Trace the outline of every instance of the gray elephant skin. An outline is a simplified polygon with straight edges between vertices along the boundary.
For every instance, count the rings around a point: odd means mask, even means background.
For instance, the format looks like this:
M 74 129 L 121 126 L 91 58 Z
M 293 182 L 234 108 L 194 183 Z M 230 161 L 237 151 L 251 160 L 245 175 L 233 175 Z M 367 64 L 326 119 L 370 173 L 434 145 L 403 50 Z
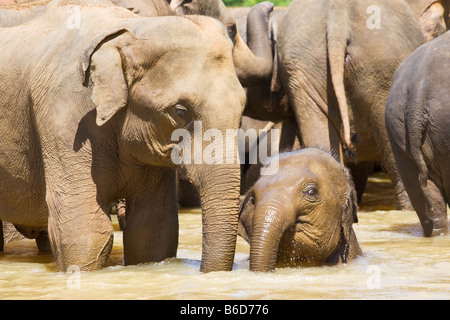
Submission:
M 266 272 L 274 270 L 276 266 L 307 266 L 339 263 L 350 261 L 362 253 L 352 226 L 357 220 L 357 201 L 355 189 L 349 171 L 327 152 L 313 148 L 307 148 L 282 154 L 271 161 L 278 161 L 278 169 L 276 173 L 262 176 L 248 193 L 240 208 L 238 233 L 250 244 L 250 270 Z M 273 164 L 269 163 L 266 169 Z
M 65 270 L 73 264 L 84 270 L 98 269 L 105 265 L 113 244 L 113 230 L 109 215 L 111 207 L 119 198 L 127 201 L 127 221 L 123 235 L 125 264 L 163 260 L 176 255 L 178 240 L 178 226 L 175 169 L 170 153 L 175 144 L 170 137 L 176 128 L 185 128 L 191 132 L 193 121 L 202 120 L 204 130 L 214 128 L 222 131 L 238 128 L 245 102 L 245 93 L 237 78 L 232 59 L 232 44 L 223 25 L 208 17 L 168 17 L 142 18 L 119 6 L 84 5 L 79 7 L 82 19 L 79 28 L 68 28 L 66 22 L 70 13 L 66 5 L 52 1 L 46 13 L 19 26 L 0 29 L 0 47 L 9 49 L 0 52 L 0 83 L 5 84 L 0 87 L 1 128 L 4 132 L 0 150 L 0 219 L 32 229 L 48 227 L 49 238 L 58 269 Z M 240 164 L 190 166 L 189 175 L 199 189 L 202 201 L 203 223 L 202 271 L 231 270 L 234 256 L 238 219 L 240 176 Z M 226 109 L 228 116 L 217 118 Z
M 448 89 L 448 82 L 450 66 L 450 32 L 443 35 L 421 46 L 400 65 L 394 76 L 393 81 L 386 108 L 386 125 L 395 158 L 400 174 L 413 206 L 419 217 L 425 236 L 433 236 L 448 232 L 447 206 L 450 195 L 450 166 L 449 162 L 450 150 L 450 122 L 450 93 Z

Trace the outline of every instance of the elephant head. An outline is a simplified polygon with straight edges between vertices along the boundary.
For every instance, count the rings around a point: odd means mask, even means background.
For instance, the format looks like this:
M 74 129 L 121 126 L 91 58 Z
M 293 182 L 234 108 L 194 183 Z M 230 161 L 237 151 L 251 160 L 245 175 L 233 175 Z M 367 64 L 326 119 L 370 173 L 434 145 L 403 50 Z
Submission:
M 357 199 L 349 172 L 329 154 L 318 149 L 304 149 L 295 152 L 281 154 L 279 158 L 275 158 L 271 161 L 278 161 L 279 171 L 273 175 L 263 175 L 249 192 L 241 205 L 238 232 L 250 245 L 250 271 L 271 271 L 277 266 L 288 266 L 332 264 L 340 261 L 345 262 L 355 257 L 360 251 L 352 226 L 357 219 Z
M 273 64 L 271 43 L 268 38 L 268 24 L 269 14 L 272 10 L 274 6 L 271 2 L 265 1 L 254 6 L 250 11 L 248 15 L 248 25 L 247 44 L 241 37 L 237 29 L 236 22 L 232 15 L 221 0 L 171 0 L 169 6 L 179 14 L 198 14 L 212 17 L 222 22 L 227 28 L 230 37 L 234 43 L 233 58 L 238 77 L 243 86 L 249 86 L 261 83 L 265 79 L 271 76 Z

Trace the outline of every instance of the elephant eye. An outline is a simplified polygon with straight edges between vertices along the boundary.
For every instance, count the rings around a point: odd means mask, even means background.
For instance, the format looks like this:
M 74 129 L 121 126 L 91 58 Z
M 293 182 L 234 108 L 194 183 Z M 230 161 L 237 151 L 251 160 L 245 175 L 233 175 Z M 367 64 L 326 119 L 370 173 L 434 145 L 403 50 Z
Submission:
M 170 109 L 169 113 L 170 115 L 177 124 L 178 127 L 189 127 L 189 126 L 192 121 L 192 119 L 187 108 L 180 104 L 177 104 Z
M 313 188 L 309 188 L 307 192 L 309 196 L 313 196 L 317 195 L 318 192 L 316 188 L 312 187 Z
M 318 193 L 318 190 L 316 186 L 312 184 L 307 184 L 309 185 L 306 185 L 302 192 L 303 192 L 303 195 L 313 198 L 313 197 L 317 197 Z
M 175 108 L 175 112 L 177 115 L 178 116 L 182 118 L 186 118 L 187 114 L 187 109 L 184 107 L 180 105 L 177 105 Z

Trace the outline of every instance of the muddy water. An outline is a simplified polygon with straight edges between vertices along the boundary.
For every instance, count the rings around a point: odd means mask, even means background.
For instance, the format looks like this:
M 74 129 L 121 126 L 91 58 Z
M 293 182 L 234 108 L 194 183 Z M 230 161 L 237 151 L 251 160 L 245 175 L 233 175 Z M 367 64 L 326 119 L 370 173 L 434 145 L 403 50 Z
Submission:
M 152 263 L 135 266 L 122 266 L 123 253 L 121 232 L 116 230 L 114 248 L 107 269 L 88 273 L 57 273 L 51 255 L 38 253 L 34 241 L 28 240 L 13 242 L 5 244 L 5 252 L 0 255 L 0 299 L 199 299 L 450 299 L 450 236 L 446 235 L 433 238 L 424 238 L 415 212 L 393 210 L 392 192 L 389 183 L 382 174 L 371 178 L 359 212 L 359 222 L 354 228 L 365 255 L 346 265 L 327 267 L 295 268 L 278 269 L 273 273 L 259 274 L 248 272 L 248 245 L 239 237 L 233 272 L 199 273 L 201 253 L 201 215 L 198 209 L 180 211 L 180 244 L 177 258 L 158 263 Z

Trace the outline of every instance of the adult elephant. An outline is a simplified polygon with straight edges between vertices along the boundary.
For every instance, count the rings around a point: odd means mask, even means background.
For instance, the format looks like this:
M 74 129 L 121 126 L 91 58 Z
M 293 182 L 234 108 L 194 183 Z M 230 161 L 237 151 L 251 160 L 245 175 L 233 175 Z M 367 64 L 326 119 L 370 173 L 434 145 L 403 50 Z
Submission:
M 9 84 L 0 87 L 1 127 L 5 134 L 0 147 L 0 219 L 31 228 L 47 227 L 52 248 L 59 271 L 75 265 L 84 270 L 98 269 L 105 265 L 112 247 L 113 231 L 109 215 L 111 205 L 119 199 L 126 199 L 127 219 L 123 235 L 125 264 L 164 260 L 177 254 L 178 228 L 175 174 L 176 167 L 171 155 L 176 142 L 171 139 L 175 129 L 185 129 L 192 135 L 195 121 L 201 121 L 203 131 L 213 128 L 224 135 L 227 129 L 238 130 L 246 96 L 236 76 L 232 59 L 232 45 L 222 24 L 208 17 L 168 17 L 142 18 L 119 6 L 79 5 L 82 21 L 78 29 L 67 28 L 66 22 L 70 14 L 67 5 L 55 1 L 49 4 L 48 12 L 19 26 L 0 29 L 1 52 L 0 57 L 0 82 Z M 200 190 L 203 216 L 203 239 L 201 271 L 232 270 L 238 219 L 240 176 L 239 164 L 235 158 L 233 163 L 189 166 L 189 174 Z
M 357 221 L 357 200 L 350 172 L 328 153 L 318 149 L 307 148 L 295 152 L 285 153 L 272 160 L 278 162 L 278 171 L 274 174 L 262 176 L 248 193 L 240 209 L 238 233 L 250 244 L 250 271 L 271 271 L 277 266 L 296 266 L 344 263 L 357 257 L 361 252 L 352 224 Z M 271 161 L 264 170 L 273 165 Z
M 401 176 L 414 208 L 420 220 L 425 236 L 433 236 L 448 232 L 447 205 L 450 198 L 450 166 L 448 161 L 450 154 L 450 146 L 448 142 L 450 138 L 449 124 L 450 114 L 450 94 L 448 90 L 448 71 L 450 67 L 449 51 L 450 47 L 450 33 L 448 32 L 436 39 L 427 43 L 420 47 L 401 64 L 395 73 L 386 108 L 386 125 L 395 158 Z
M 336 152 L 341 160 L 350 160 L 355 157 L 358 162 L 381 162 L 393 179 L 397 208 L 409 208 L 410 204 L 397 170 L 387 134 L 384 119 L 385 105 L 393 73 L 400 63 L 423 42 L 423 36 L 413 12 L 403 0 L 358 1 L 324 0 L 317 1 L 307 0 L 294 0 L 287 9 L 279 27 L 277 46 L 279 70 L 279 77 L 297 121 L 303 146 L 308 147 L 318 147 Z M 338 155 L 342 145 L 350 156 Z

